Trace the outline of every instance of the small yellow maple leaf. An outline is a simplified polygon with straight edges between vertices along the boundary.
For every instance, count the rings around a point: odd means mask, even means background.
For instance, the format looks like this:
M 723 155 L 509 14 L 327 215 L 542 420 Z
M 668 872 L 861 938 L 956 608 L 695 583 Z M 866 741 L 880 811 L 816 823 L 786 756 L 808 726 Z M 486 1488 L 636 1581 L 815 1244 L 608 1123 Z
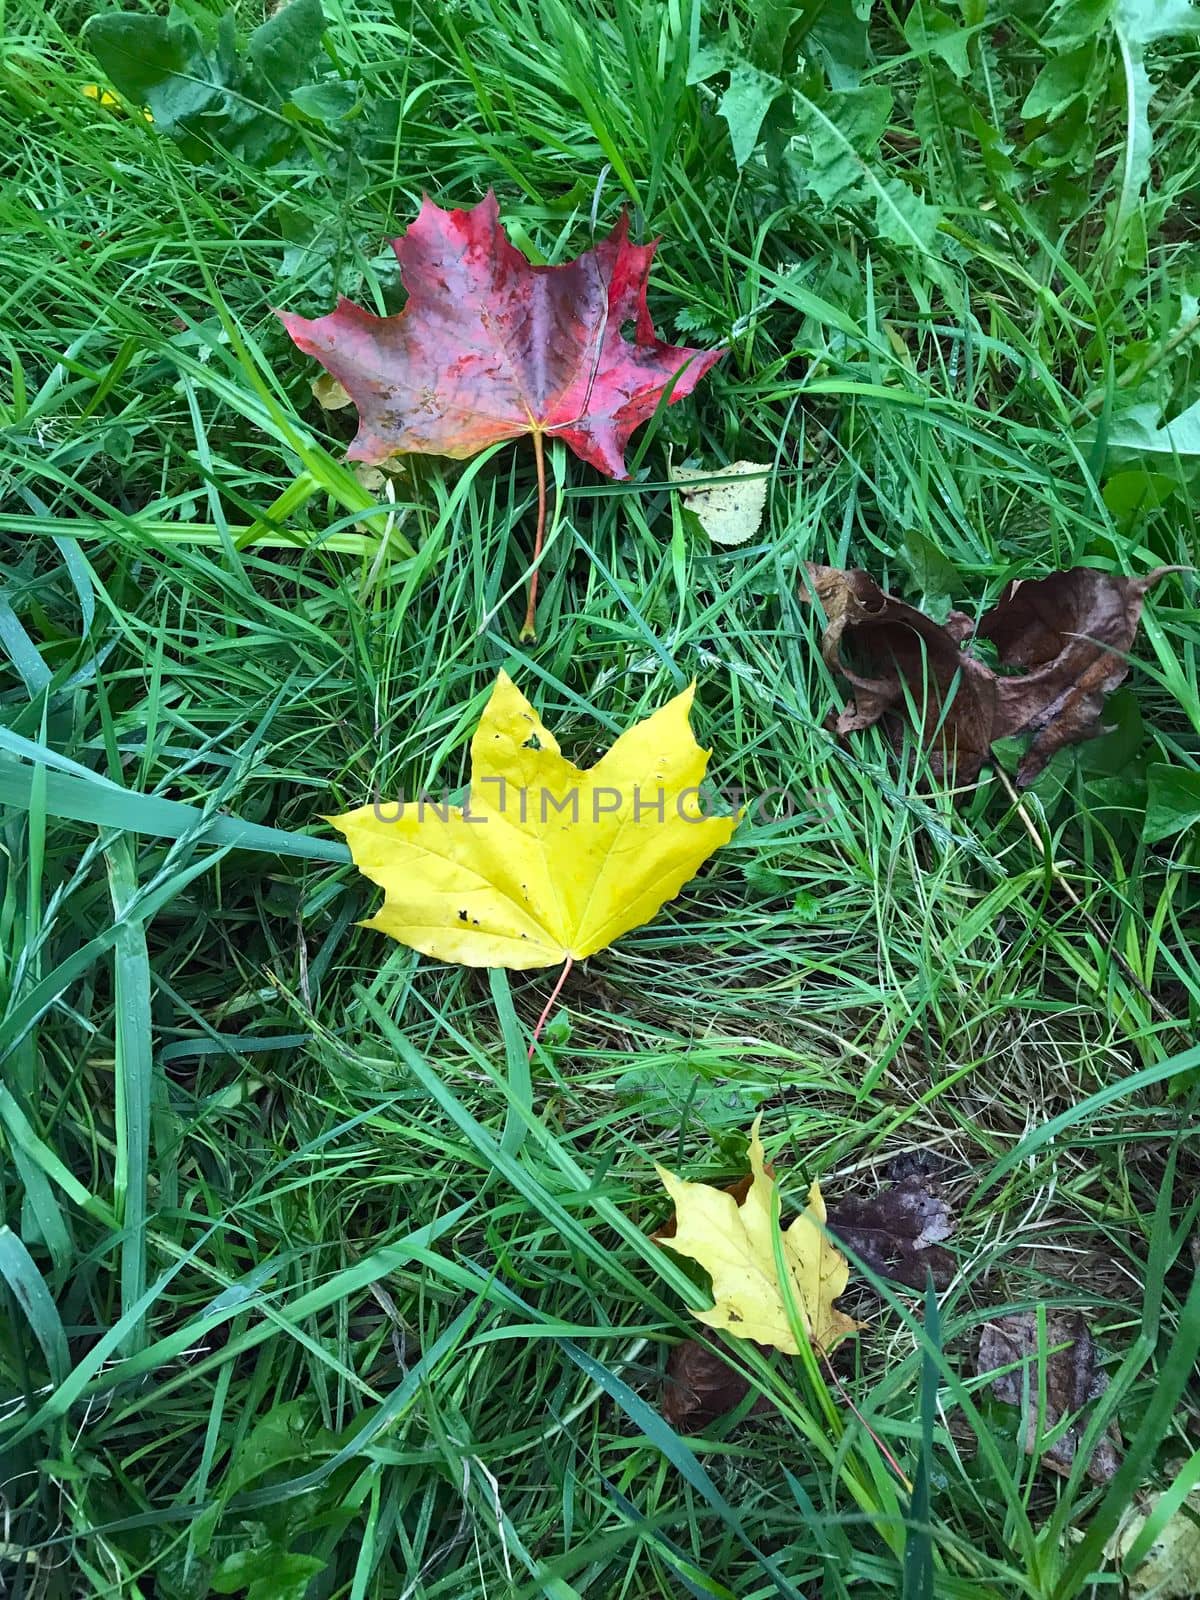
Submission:
M 655 1169 L 676 1206 L 676 1233 L 662 1242 L 675 1252 L 697 1261 L 711 1276 L 714 1307 L 693 1314 L 708 1326 L 793 1354 L 800 1353 L 775 1264 L 774 1239 L 779 1227 L 775 1207 L 776 1184 L 767 1170 L 759 1132 L 760 1118 L 753 1123 L 749 1151 L 752 1180 L 742 1199 L 725 1190 L 679 1179 L 660 1166 Z M 845 1289 L 850 1271 L 845 1257 L 835 1248 L 824 1228 L 826 1214 L 818 1183 L 813 1181 L 806 1210 L 782 1233 L 783 1257 L 788 1275 L 787 1294 L 814 1347 L 826 1354 L 858 1325 L 832 1305 Z
M 438 959 L 474 966 L 529 969 L 587 957 L 653 917 L 732 834 L 739 817 L 706 817 L 699 789 L 710 753 L 698 747 L 688 723 L 694 685 L 624 733 L 594 767 L 583 771 L 561 755 L 557 743 L 507 674 L 500 674 L 472 741 L 470 797 L 462 808 L 422 800 L 366 805 L 329 821 L 344 834 L 358 869 L 386 891 L 382 909 L 366 925 Z

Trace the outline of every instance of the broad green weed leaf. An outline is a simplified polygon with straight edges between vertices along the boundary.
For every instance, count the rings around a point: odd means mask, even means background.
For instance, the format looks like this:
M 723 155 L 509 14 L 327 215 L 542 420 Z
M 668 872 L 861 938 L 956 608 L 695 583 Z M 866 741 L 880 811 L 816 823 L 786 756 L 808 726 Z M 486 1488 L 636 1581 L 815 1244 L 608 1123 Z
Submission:
M 1200 12 L 1186 0 L 1116 0 L 1113 12 L 1113 26 L 1120 49 L 1126 82 L 1128 113 L 1127 141 L 1120 192 L 1113 227 L 1114 239 L 1120 240 L 1150 177 L 1153 139 L 1149 112 L 1155 87 L 1144 62 L 1145 47 L 1169 36 L 1200 31 Z
M 1047 48 L 1068 48 L 1090 41 L 1103 31 L 1111 16 L 1115 0 L 1062 0 L 1057 9 L 1053 10 L 1041 42 Z
M 750 159 L 758 142 L 763 122 L 772 104 L 785 89 L 784 83 L 778 78 L 746 62 L 740 62 L 731 69 L 728 86 L 719 103 L 719 111 L 728 124 L 736 164 L 740 169 Z
M 274 1544 L 236 1552 L 224 1560 L 211 1576 L 211 1590 L 214 1595 L 229 1595 L 245 1591 L 245 1600 L 303 1600 L 313 1578 L 326 1569 L 327 1562 L 322 1558 L 284 1550 Z
M 220 99 L 220 85 L 213 81 L 214 65 L 193 22 L 172 13 L 168 18 L 121 12 L 112 12 L 92 17 L 85 30 L 84 39 L 103 70 L 127 101 L 150 110 L 157 128 L 171 135 L 211 108 Z
M 912 576 L 914 582 L 924 597 L 949 600 L 961 585 L 961 579 L 954 565 L 930 539 L 918 530 L 912 529 L 904 534 L 901 557 Z
M 285 101 L 295 89 L 309 80 L 319 52 L 324 23 L 321 0 L 289 0 L 252 32 L 247 41 L 247 55 L 280 99 Z
M 320 0 L 293 0 L 252 33 L 243 56 L 238 53 L 234 11 L 226 11 L 209 39 L 179 6 L 163 17 L 114 11 L 91 18 L 83 39 L 125 101 L 148 108 L 157 131 L 173 136 L 191 160 L 205 161 L 218 149 L 252 163 L 270 163 L 283 158 L 296 144 L 297 130 L 279 111 L 290 95 L 316 70 L 323 19 Z
M 917 252 L 934 253 L 937 247 L 938 229 L 941 213 L 937 207 L 929 205 L 904 181 L 894 176 L 875 178 L 872 174 L 868 186 L 873 194 L 875 223 L 879 235 L 904 248 Z
M 1200 10 L 1188 0 L 1116 0 L 1114 11 L 1114 22 L 1118 31 L 1133 44 L 1146 45 L 1171 36 L 1197 31 L 1200 27 Z
M 1103 732 L 1078 750 L 1078 763 L 1081 771 L 1089 775 L 1130 776 L 1135 770 L 1146 735 L 1137 693 L 1128 683 L 1109 696 L 1102 710 Z
M 694 86 L 725 72 L 730 80 L 717 109 L 728 125 L 735 161 L 739 170 L 750 160 L 762 136 L 763 125 L 773 105 L 805 78 L 807 67 L 823 68 L 833 91 L 855 90 L 868 60 L 866 20 L 871 10 L 871 0 L 830 0 L 809 10 L 772 0 L 755 9 L 748 43 L 736 44 L 723 39 L 701 45 L 691 57 L 686 81 Z
M 328 125 L 335 124 L 348 115 L 358 102 L 360 91 L 358 82 L 349 80 L 335 80 L 325 83 L 302 85 L 292 90 L 289 102 L 305 115 Z
M 792 0 L 759 0 L 750 13 L 753 20 L 749 45 L 749 55 L 754 65 L 766 73 L 777 76 L 785 67 L 789 35 L 796 20 L 796 8 Z
M 964 80 L 970 72 L 969 50 L 972 33 L 932 0 L 915 0 L 904 26 L 905 38 L 914 52 L 921 56 L 935 55 L 944 60 L 957 80 Z
M 693 54 L 690 61 L 687 76 L 687 83 L 692 86 L 705 82 L 723 72 L 731 70 L 736 63 L 737 58 L 725 42 L 703 44 Z
M 876 86 L 829 95 L 819 102 L 798 91 L 794 94 L 797 134 L 807 142 L 808 160 L 792 166 L 804 187 L 831 208 L 847 204 L 873 210 L 878 235 L 924 256 L 935 251 L 940 214 L 901 180 L 877 167 L 875 160 L 878 145 L 891 114 L 892 98 L 888 90 Z
M 868 170 L 865 158 L 875 153 L 892 111 L 892 94 L 880 86 L 831 95 L 821 104 L 802 96 L 796 96 L 797 132 L 808 142 L 810 157 L 803 176 L 808 189 L 828 206 L 857 200 Z
M 1142 836 L 1148 843 L 1156 843 L 1193 827 L 1200 821 L 1200 771 L 1179 768 L 1165 763 L 1154 763 L 1148 769 L 1148 800 Z
M 1020 108 L 1022 119 L 1055 118 L 1079 97 L 1089 91 L 1089 78 L 1095 59 L 1095 46 L 1090 43 L 1051 59 L 1044 65 Z
M 825 4 L 817 7 L 804 41 L 804 53 L 823 67 L 831 89 L 837 91 L 855 89 L 870 61 L 868 26 L 873 0 L 826 0 Z
M 1110 450 L 1130 451 L 1173 457 L 1190 458 L 1200 456 L 1200 400 L 1169 421 L 1161 420 L 1161 408 L 1152 402 L 1138 403 L 1112 419 L 1108 428 L 1107 439 Z
M 1105 481 L 1102 496 L 1105 504 L 1114 517 L 1120 520 L 1128 520 L 1165 505 L 1181 487 L 1177 478 L 1166 473 L 1134 467 L 1113 474 Z

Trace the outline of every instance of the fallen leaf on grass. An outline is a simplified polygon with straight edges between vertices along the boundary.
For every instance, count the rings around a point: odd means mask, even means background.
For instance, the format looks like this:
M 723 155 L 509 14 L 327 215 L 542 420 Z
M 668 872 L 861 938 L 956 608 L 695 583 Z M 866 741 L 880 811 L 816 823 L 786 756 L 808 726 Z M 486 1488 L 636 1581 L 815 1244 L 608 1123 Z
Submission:
M 362 487 L 370 494 L 377 494 L 381 491 L 387 492 L 390 485 L 405 476 L 406 469 L 402 462 L 391 462 L 378 467 L 356 462 L 351 468 L 353 475 Z M 372 525 L 370 521 L 354 524 L 366 531 L 370 531 Z
M 343 409 L 353 404 L 351 397 L 341 383 L 329 373 L 324 373 L 311 380 L 310 387 L 316 401 L 325 411 L 333 411 Z
M 750 1383 L 717 1350 L 696 1340 L 686 1339 L 671 1348 L 659 1407 L 665 1419 L 677 1432 L 696 1433 L 740 1405 L 750 1390 Z M 743 1204 L 754 1182 L 753 1172 L 724 1189 L 738 1207 Z M 658 1243 L 669 1243 L 677 1232 L 677 1220 L 674 1216 L 654 1235 Z M 757 1415 L 775 1409 L 766 1395 L 758 1395 L 748 1415 Z
M 711 469 L 669 468 L 669 478 L 676 484 L 684 507 L 695 514 L 711 541 L 724 547 L 735 547 L 749 541 L 760 530 L 768 489 L 770 468 L 763 464 L 738 460 L 726 466 Z
M 316 357 L 351 396 L 360 423 L 347 459 L 377 464 L 397 454 L 428 453 L 463 460 L 500 441 L 531 435 L 537 464 L 538 511 L 522 640 L 535 638 L 537 583 L 546 517 L 545 437 L 560 438 L 580 458 L 613 479 L 628 477 L 623 454 L 632 432 L 665 404 L 684 399 L 724 352 L 670 346 L 656 338 L 646 302 L 646 284 L 657 243 L 631 245 L 624 215 L 608 238 L 572 261 L 552 266 L 533 265 L 512 245 L 500 223 L 497 198 L 491 190 L 472 210 L 444 210 L 428 198 L 403 237 L 392 241 L 409 301 L 399 314 L 381 318 L 342 298 L 333 312 L 316 319 L 276 312 L 298 348 Z M 627 324 L 634 331 L 633 343 L 622 337 Z
M 739 817 L 706 816 L 699 790 L 709 757 L 692 736 L 689 720 L 694 685 L 623 734 L 596 765 L 584 771 L 563 757 L 555 739 L 507 674 L 501 672 L 471 742 L 471 789 L 463 807 L 422 800 L 371 803 L 329 821 L 344 834 L 358 869 L 386 891 L 382 909 L 366 925 L 437 959 L 473 966 L 529 969 L 585 958 L 654 916 L 734 832 Z
M 1152 1596 L 1156 1600 L 1193 1600 L 1200 1592 L 1200 1491 L 1194 1491 L 1162 1526 L 1146 1555 L 1128 1578 L 1128 1593 L 1133 1596 Z M 1144 1508 L 1121 1527 L 1105 1553 L 1112 1558 L 1123 1560 L 1134 1544 L 1162 1496 L 1154 1494 L 1147 1497 Z
M 80 90 L 83 96 L 94 101 L 103 109 L 128 114 L 127 109 L 119 97 L 97 83 L 85 83 Z M 152 113 L 143 107 L 138 114 L 146 123 L 151 124 L 155 121 Z
M 756 1120 L 749 1145 L 750 1179 L 743 1195 L 679 1179 L 660 1166 L 655 1169 L 675 1204 L 675 1232 L 659 1237 L 672 1251 L 697 1261 L 712 1278 L 713 1308 L 693 1314 L 707 1325 L 794 1355 L 801 1351 L 788 1314 L 789 1300 L 813 1347 L 826 1354 L 858 1325 L 832 1304 L 845 1290 L 850 1268 L 824 1230 L 825 1210 L 818 1183 L 811 1184 L 807 1209 L 782 1233 L 777 1218 L 775 1181 L 766 1163 Z M 774 1244 L 779 1237 L 787 1280 L 787 1296 L 777 1274 Z
M 953 1233 L 953 1219 L 933 1180 L 915 1174 L 891 1185 L 869 1199 L 846 1196 L 829 1204 L 827 1224 L 834 1237 L 880 1276 L 919 1290 L 924 1289 L 929 1272 L 937 1288 L 948 1286 L 956 1268 L 953 1256 L 939 1245 Z
M 1147 590 L 1174 567 L 1162 567 L 1137 580 L 1082 567 L 1008 585 L 998 604 L 975 625 L 964 613 L 952 611 L 943 625 L 881 589 L 865 572 L 809 565 L 808 582 L 828 619 L 821 647 L 826 663 L 854 686 L 854 703 L 836 719 L 840 734 L 869 727 L 903 709 L 908 698 L 923 715 L 923 739 L 935 770 L 947 770 L 963 783 L 974 781 L 997 739 L 1033 735 L 1016 777 L 1020 786 L 1031 784 L 1058 750 L 1100 733 L 1104 698 L 1123 681 Z M 986 641 L 998 658 L 995 668 L 970 652 L 979 641 Z
M 1013 1368 L 992 1379 L 992 1391 L 1001 1401 L 1022 1407 L 1025 1421 L 1024 1448 L 1029 1455 L 1038 1454 L 1045 1465 L 1062 1474 L 1070 1472 L 1086 1423 L 1082 1410 L 1107 1389 L 1108 1377 L 1097 1368 L 1097 1349 L 1082 1314 L 1052 1310 L 1045 1314 L 1044 1342 L 1039 1338 L 1038 1313 L 1031 1311 L 994 1318 L 981 1331 L 976 1368 L 982 1377 L 1001 1368 Z M 1119 1439 L 1102 1436 L 1087 1464 L 1087 1474 L 1094 1482 L 1108 1482 L 1120 1466 Z M 1074 1418 L 1051 1444 L 1045 1438 L 1070 1416 Z M 1044 1411 L 1040 1405 L 1043 1361 L 1045 1396 Z
M 551 266 L 533 265 L 511 244 L 500 222 L 497 198 L 492 191 L 471 210 L 444 210 L 428 198 L 403 237 L 392 241 L 409 299 L 400 314 L 381 318 L 342 298 L 334 311 L 317 319 L 277 312 L 298 348 L 319 359 L 359 408 L 359 430 L 348 458 L 377 463 L 399 453 L 421 452 L 463 459 L 498 441 L 533 433 L 562 439 L 579 457 L 610 477 L 625 478 L 624 450 L 632 431 L 653 415 L 669 383 L 671 404 L 685 397 L 723 353 L 671 346 L 656 339 L 646 302 L 646 283 L 657 244 L 632 245 L 624 216 L 608 238 L 574 260 Z M 624 339 L 622 327 L 633 324 L 634 342 Z
M 990 748 L 994 720 L 995 680 L 986 666 L 963 653 L 961 646 L 973 629 L 970 617 L 952 610 L 943 624 L 882 590 L 866 572 L 808 565 L 809 582 L 827 617 L 821 652 L 827 664 L 855 687 L 854 703 L 837 718 L 837 732 L 844 734 L 870 727 L 904 704 L 906 690 L 924 714 L 925 743 L 948 755 L 955 770 L 976 775 Z M 844 649 L 850 649 L 863 666 L 862 672 L 845 660 Z
M 120 98 L 96 83 L 86 83 L 81 86 L 81 92 L 83 96 L 96 102 L 101 108 L 119 110 L 123 109 Z
M 983 617 L 976 636 L 992 643 L 1004 668 L 1023 668 L 1023 676 L 998 677 L 995 739 L 1030 733 L 1034 737 L 1017 773 L 1018 784 L 1030 784 L 1060 748 L 1100 734 L 1104 699 L 1123 681 L 1128 671 L 1127 654 L 1135 639 L 1147 590 L 1174 567 L 1160 567 L 1138 580 L 1082 567 L 1009 585 L 997 606 Z
M 665 1381 L 660 1406 L 663 1417 L 676 1432 L 695 1433 L 738 1407 L 750 1392 L 750 1383 L 717 1352 L 695 1340 L 687 1339 L 673 1347 L 668 1358 Z M 759 1394 L 750 1409 L 750 1416 L 775 1410 L 768 1396 Z

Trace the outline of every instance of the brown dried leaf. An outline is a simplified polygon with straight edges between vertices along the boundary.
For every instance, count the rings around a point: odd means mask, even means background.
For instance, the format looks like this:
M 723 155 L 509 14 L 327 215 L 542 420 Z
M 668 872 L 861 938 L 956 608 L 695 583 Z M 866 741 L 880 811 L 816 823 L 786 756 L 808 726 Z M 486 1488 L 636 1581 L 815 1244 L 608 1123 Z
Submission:
M 827 1225 L 838 1241 L 880 1276 L 920 1291 L 931 1273 L 936 1287 L 943 1288 L 951 1282 L 956 1267 L 953 1255 L 939 1246 L 953 1233 L 953 1218 L 933 1179 L 915 1174 L 889 1186 L 870 1199 L 847 1196 L 828 1204 Z
M 997 606 L 982 618 L 977 635 L 995 644 L 1002 667 L 1026 669 L 1023 676 L 996 679 L 996 718 L 992 739 L 1033 732 L 1034 738 L 1018 769 L 1017 784 L 1032 784 L 1058 749 L 1100 734 L 1104 700 L 1124 679 L 1128 670 L 1127 656 L 1137 631 L 1147 590 L 1173 568 L 1161 567 L 1137 580 L 1082 567 L 1009 585 Z
M 1077 1312 L 1047 1311 L 1045 1319 L 1045 1344 L 1040 1346 L 1037 1313 L 1032 1311 L 994 1318 L 981 1332 L 976 1369 L 982 1377 L 999 1368 L 1013 1367 L 992 1380 L 992 1392 L 1002 1401 L 1025 1408 L 1025 1452 L 1034 1455 L 1040 1441 L 1066 1417 L 1075 1418 L 1053 1443 L 1043 1447 L 1040 1460 L 1055 1472 L 1069 1473 L 1087 1422 L 1082 1409 L 1107 1389 L 1108 1377 L 1097 1369 L 1095 1344 L 1083 1316 Z M 1112 1429 L 1097 1445 L 1087 1465 L 1088 1476 L 1097 1483 L 1109 1482 L 1120 1466 L 1120 1436 Z M 1045 1412 L 1039 1415 L 1040 1351 L 1045 1361 Z
M 996 607 L 975 626 L 963 612 L 951 612 L 944 625 L 882 590 L 865 572 L 808 565 L 808 584 L 826 612 L 827 624 L 822 643 L 823 659 L 854 686 L 854 702 L 836 720 L 839 734 L 866 728 L 904 708 L 906 696 L 923 709 L 925 742 L 935 771 L 949 770 L 962 784 L 974 781 L 997 739 L 1031 733 L 1034 737 L 1016 775 L 1019 786 L 1031 784 L 1058 750 L 1099 733 L 1104 698 L 1123 681 L 1147 590 L 1164 575 L 1179 568 L 1162 567 L 1138 580 L 1081 567 L 1011 584 Z M 972 637 L 991 642 L 998 654 L 998 671 L 968 652 Z
M 926 739 L 937 771 L 949 766 L 965 782 L 975 777 L 986 759 L 991 742 L 995 700 L 995 678 L 988 668 L 964 652 L 960 644 L 972 633 L 972 619 L 953 610 L 944 625 L 884 591 L 865 572 L 808 565 L 808 576 L 828 620 L 821 649 L 826 663 L 854 686 L 854 702 L 839 715 L 836 726 L 840 735 L 872 726 L 891 713 L 904 710 L 906 689 L 915 706 L 923 708 Z
M 669 1355 L 660 1406 L 663 1417 L 676 1432 L 695 1433 L 739 1406 L 751 1389 L 748 1381 L 715 1351 L 698 1341 L 688 1339 L 673 1347 Z M 767 1396 L 759 1395 L 751 1408 L 750 1416 L 775 1410 Z

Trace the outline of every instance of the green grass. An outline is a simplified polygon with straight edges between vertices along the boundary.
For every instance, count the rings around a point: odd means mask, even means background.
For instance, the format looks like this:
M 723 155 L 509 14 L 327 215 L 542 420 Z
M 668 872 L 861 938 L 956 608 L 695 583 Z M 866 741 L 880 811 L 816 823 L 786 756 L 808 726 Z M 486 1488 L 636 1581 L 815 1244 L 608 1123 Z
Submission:
M 464 0 L 426 8 L 327 0 L 322 72 L 354 83 L 346 118 L 308 121 L 273 165 L 174 138 L 81 92 L 101 77 L 80 36 L 96 5 L 13 4 L 3 18 L 5 188 L 0 199 L 0 529 L 2 556 L 0 1215 L 0 1579 L 19 1596 L 444 1597 L 1097 1596 L 1121 1592 L 1103 1545 L 1136 1491 L 1197 1473 L 1194 1258 L 1200 947 L 1194 832 L 1144 842 L 1150 767 L 1200 771 L 1200 619 L 1190 572 L 1155 589 L 1110 736 L 1058 758 L 1018 812 L 995 777 L 960 802 L 872 732 L 840 746 L 825 728 L 839 701 L 799 587 L 803 560 L 856 564 L 913 598 L 980 609 L 1010 579 L 1080 562 L 1134 572 L 1194 558 L 1196 436 L 1144 437 L 1196 394 L 1197 29 L 1149 43 L 1151 157 L 1126 112 L 1132 47 L 1099 5 L 875 3 L 862 84 L 895 96 L 877 144 L 826 86 L 854 8 L 801 6 L 790 45 L 779 8 Z M 555 445 L 539 643 L 517 648 L 535 496 L 532 452 L 507 446 L 463 467 L 415 460 L 383 512 L 341 463 L 352 422 L 320 410 L 272 305 L 319 313 L 341 292 L 381 309 L 400 303 L 389 251 L 422 197 L 470 205 L 491 185 L 521 247 L 550 262 L 577 254 L 629 205 L 637 235 L 662 234 L 650 305 L 666 335 L 732 350 L 699 391 L 635 438 L 633 482 L 604 483 Z M 579 761 L 696 676 L 696 729 L 722 785 L 817 794 L 820 807 L 749 823 L 662 915 L 572 973 L 530 1068 L 524 1052 L 556 974 L 482 974 L 436 964 L 355 926 L 375 902 L 321 817 L 383 792 L 462 783 L 470 733 L 499 667 L 513 672 Z M 722 1183 L 739 1176 L 755 1110 L 791 1202 L 818 1176 L 828 1197 L 873 1191 L 897 1154 L 934 1151 L 957 1209 L 957 1279 L 937 1304 L 855 1278 L 845 1306 L 869 1323 L 837 1369 L 729 1348 L 779 1412 L 677 1437 L 657 1412 L 664 1362 L 704 1289 L 648 1238 L 665 1214 L 652 1163 Z M 1091 1428 L 1121 1423 L 1128 1466 L 1108 1489 L 1045 1472 L 1023 1453 L 1021 1418 L 976 1378 L 971 1355 L 987 1317 L 1036 1304 L 1084 1311 L 1112 1381 Z M 667 457 L 774 463 L 768 529 L 738 552 L 711 551 L 666 490 Z M 765 73 L 795 74 L 740 171 L 700 47 L 723 41 Z M 1050 60 L 1066 103 L 1021 114 Z M 918 1483 L 912 1508 L 881 1447 Z

